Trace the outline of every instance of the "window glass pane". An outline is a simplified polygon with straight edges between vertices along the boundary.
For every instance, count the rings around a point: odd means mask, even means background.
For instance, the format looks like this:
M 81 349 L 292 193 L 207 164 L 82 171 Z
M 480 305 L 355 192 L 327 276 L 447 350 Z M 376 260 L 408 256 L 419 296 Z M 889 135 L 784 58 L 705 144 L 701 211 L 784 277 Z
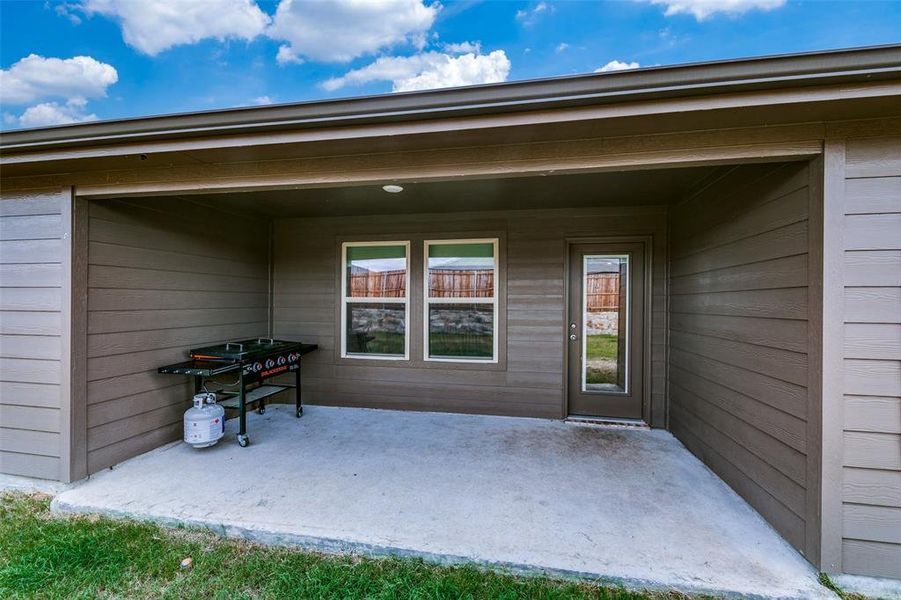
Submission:
M 626 373 L 626 361 L 628 290 L 628 256 L 586 256 L 584 268 L 584 348 L 583 391 L 627 392 Z
M 428 262 L 429 296 L 433 298 L 451 297 L 458 298 L 467 298 L 478 297 L 493 298 L 495 293 L 494 270 L 494 245 L 490 243 L 462 243 L 460 244 L 430 244 L 428 250 Z
M 347 257 L 346 274 L 347 296 L 353 298 L 406 297 L 406 248 L 402 245 L 395 246 L 350 246 L 346 248 Z
M 430 304 L 429 309 L 429 358 L 480 358 L 489 359 L 493 358 L 494 309 L 492 304 Z
M 366 303 L 348 303 L 346 317 L 346 353 L 351 354 L 362 354 L 404 356 L 405 352 L 406 311 L 403 303 Z

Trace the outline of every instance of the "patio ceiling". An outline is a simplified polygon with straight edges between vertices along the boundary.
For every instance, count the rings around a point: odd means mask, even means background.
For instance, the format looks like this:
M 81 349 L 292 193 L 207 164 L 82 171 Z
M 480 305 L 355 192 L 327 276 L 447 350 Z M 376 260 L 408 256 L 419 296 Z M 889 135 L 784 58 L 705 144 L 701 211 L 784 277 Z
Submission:
M 665 205 L 680 198 L 704 179 L 723 167 L 709 167 L 663 169 L 533 177 L 471 179 L 435 182 L 403 183 L 404 191 L 396 194 L 387 193 L 378 185 L 190 195 L 184 199 L 238 212 L 250 212 L 275 217 L 314 217 L 402 213 L 434 213 L 467 211 L 608 206 Z M 154 202 L 154 198 L 144 198 L 133 202 Z

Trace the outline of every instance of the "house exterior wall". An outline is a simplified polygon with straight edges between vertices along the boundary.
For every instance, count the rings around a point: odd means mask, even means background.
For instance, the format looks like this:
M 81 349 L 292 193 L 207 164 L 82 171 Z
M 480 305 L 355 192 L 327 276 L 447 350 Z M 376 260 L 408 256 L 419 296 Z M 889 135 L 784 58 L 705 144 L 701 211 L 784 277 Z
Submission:
M 901 578 L 901 137 L 848 139 L 845 148 L 845 180 L 843 238 L 844 260 L 844 344 L 844 418 L 842 488 L 842 571 L 853 574 Z
M 87 343 L 87 471 L 92 473 L 181 437 L 182 416 L 193 391 L 189 378 L 156 374 L 157 367 L 185 359 L 190 348 L 237 338 L 264 335 L 268 332 L 268 274 L 269 230 L 267 222 L 229 214 L 182 199 L 155 199 L 151 201 L 91 201 L 89 208 Z
M 805 552 L 807 532 L 808 374 L 809 333 L 808 320 L 808 219 L 810 195 L 808 162 L 737 167 L 701 189 L 673 209 L 670 227 L 671 245 L 670 290 L 670 365 L 669 374 L 670 426 L 675 435 L 769 521 L 795 547 Z
M 475 213 L 426 214 L 276 220 L 274 231 L 274 336 L 319 343 L 319 350 L 304 360 L 304 399 L 314 404 L 479 413 L 557 418 L 565 416 L 564 376 L 565 358 L 565 274 L 567 238 L 653 235 L 652 260 L 653 285 L 650 407 L 650 421 L 657 427 L 665 427 L 665 299 L 666 207 L 632 207 L 552 210 L 490 211 Z M 422 261 L 422 240 L 436 237 L 454 238 L 493 237 L 500 238 L 500 309 L 506 322 L 500 329 L 500 359 L 498 365 L 421 362 L 421 330 L 411 327 L 411 362 L 340 358 L 338 333 L 339 277 L 339 248 L 342 241 L 411 240 L 413 273 L 411 314 L 422 314 L 416 263 Z
M 901 250 L 898 246 L 899 123 L 891 120 L 887 126 L 897 137 L 845 137 L 877 133 L 878 123 L 868 125 L 868 133 L 857 133 L 858 124 L 826 124 L 826 145 L 842 147 L 840 257 L 823 265 L 826 270 L 840 263 L 840 333 L 824 341 L 824 348 L 840 348 L 839 384 L 823 387 L 823 399 L 839 390 L 840 417 L 823 416 L 822 428 L 838 423 L 840 443 L 812 438 L 810 413 L 805 434 L 797 421 L 803 418 L 779 407 L 771 423 L 764 396 L 737 392 L 759 403 L 703 406 L 701 390 L 688 400 L 706 408 L 700 419 L 677 395 L 694 382 L 686 380 L 685 344 L 699 343 L 692 365 L 732 358 L 742 345 L 767 349 L 755 361 L 774 355 L 771 350 L 804 355 L 793 339 L 802 318 L 779 318 L 749 313 L 709 314 L 710 299 L 728 297 L 727 309 L 747 291 L 784 298 L 783 307 L 798 309 L 788 290 L 804 287 L 714 290 L 715 279 L 702 272 L 662 275 L 680 264 L 679 218 L 696 225 L 714 217 L 685 207 L 716 190 L 713 184 L 673 211 L 673 262 L 666 262 L 665 226 L 648 224 L 648 214 L 664 211 L 646 208 L 501 213 L 280 221 L 280 252 L 299 249 L 313 257 L 322 250 L 314 240 L 416 232 L 500 232 L 509 256 L 505 298 L 509 306 L 504 369 L 406 368 L 390 374 L 386 367 L 359 367 L 315 355 L 307 363 L 316 380 L 308 400 L 363 405 L 370 401 L 347 390 L 378 389 L 378 396 L 395 398 L 393 406 L 540 415 L 563 414 L 563 388 L 548 383 L 559 369 L 553 333 L 564 317 L 549 307 L 561 296 L 563 239 L 569 236 L 652 234 L 655 240 L 655 278 L 652 423 L 665 427 L 666 393 L 673 394 L 672 429 L 800 548 L 799 531 L 809 540 L 812 521 L 799 517 L 798 487 L 806 494 L 808 516 L 816 473 L 809 469 L 813 450 L 840 453 L 836 519 L 824 514 L 821 528 L 837 527 L 838 571 L 898 578 L 901 465 L 899 330 L 901 326 Z M 80 436 L 67 389 L 77 347 L 90 346 L 91 471 L 177 437 L 176 401 L 168 405 L 150 381 L 159 356 L 172 349 L 177 359 L 188 346 L 166 338 L 182 325 L 148 327 L 152 312 L 176 320 L 182 308 L 195 317 L 205 313 L 204 303 L 170 306 L 170 298 L 200 298 L 200 291 L 169 282 L 170 272 L 207 276 L 218 272 L 175 262 L 171 255 L 191 255 L 157 245 L 143 248 L 144 234 L 122 234 L 120 245 L 155 254 L 169 252 L 168 267 L 111 253 L 109 265 L 92 261 L 91 272 L 105 273 L 106 281 L 91 279 L 90 334 L 74 339 L 67 333 L 75 288 L 66 281 L 77 274 L 68 244 L 73 208 L 69 190 L 3 193 L 0 203 L 0 362 L 0 471 L 65 480 L 73 473 L 70 453 Z M 254 229 L 245 217 L 209 217 L 219 211 L 179 201 L 156 200 L 152 209 L 141 202 L 98 203 L 91 219 L 142 226 L 182 243 L 192 233 L 227 230 L 237 220 Z M 323 298 L 312 259 L 302 255 L 297 265 L 275 265 L 288 276 L 277 285 L 283 297 L 274 299 L 278 335 L 318 338 L 334 358 L 335 311 L 330 325 L 320 319 Z M 150 289 L 123 276 L 119 308 L 104 308 L 93 299 L 117 297 L 115 269 L 145 271 Z M 792 450 L 763 457 L 755 454 L 770 443 L 754 429 L 775 426 L 764 433 Z M 123 341 L 119 371 L 102 369 L 116 364 L 118 349 L 106 355 L 102 336 Z M 808 280 L 808 344 L 815 343 L 813 286 Z M 134 313 L 136 326 L 101 324 L 118 311 Z M 671 390 L 666 391 L 666 337 L 672 336 Z M 132 204 L 133 213 L 99 217 L 98 209 Z M 706 390 L 730 387 L 711 372 L 701 378 Z M 672 285 L 672 328 L 667 327 L 665 284 Z M 800 263 L 801 252 L 771 259 L 783 266 Z M 209 253 L 192 256 L 221 259 L 224 250 L 210 239 Z M 717 269 L 725 274 L 734 267 L 735 282 L 746 276 L 744 263 Z M 801 485 L 797 455 L 806 453 L 809 468 Z M 124 361 L 145 357 L 141 372 L 129 372 Z M 132 300 L 155 295 L 161 303 L 143 308 Z M 748 429 L 723 429 L 746 417 L 756 421 Z M 49 298 L 58 292 L 60 302 L 20 301 L 25 296 Z M 717 186 L 746 189 L 738 175 L 732 185 L 724 178 Z M 724 351 L 714 360 L 699 353 L 714 346 Z M 726 223 L 711 223 L 709 235 L 729 230 Z M 768 488 L 767 474 L 790 484 Z M 738 224 L 754 223 L 750 213 L 736 216 Z M 447 391 L 459 384 L 463 373 L 466 382 L 456 396 Z M 315 313 L 309 322 L 295 318 L 309 309 Z M 710 215 L 727 209 L 710 200 Z M 798 367 L 790 362 L 776 361 L 779 370 Z M 785 372 L 761 374 L 784 382 Z M 807 347 L 808 372 L 812 372 L 813 350 Z M 331 280 L 335 281 L 336 257 L 331 253 Z M 815 227 L 809 225 L 808 242 L 815 245 Z M 200 327 L 232 325 L 214 319 Z M 817 132 L 803 138 L 805 153 Z M 691 431 L 692 416 L 705 435 Z M 309 241 L 289 239 L 294 234 L 309 235 Z M 713 254 L 726 241 L 703 249 Z M 245 305 L 241 309 L 265 311 L 265 307 Z M 265 328 L 267 318 L 251 319 Z M 745 166 L 744 174 L 764 167 Z M 721 441 L 729 450 L 711 447 Z M 59 264 L 59 281 L 51 274 Z M 789 276 L 775 269 L 770 276 Z
M 0 196 L 0 472 L 49 479 L 64 479 L 65 446 L 69 442 L 63 427 L 69 422 L 63 412 L 67 405 L 67 362 L 63 350 L 69 346 L 66 339 L 68 254 L 67 243 L 70 227 L 70 196 L 67 190 L 54 189 L 14 194 L 5 193 Z

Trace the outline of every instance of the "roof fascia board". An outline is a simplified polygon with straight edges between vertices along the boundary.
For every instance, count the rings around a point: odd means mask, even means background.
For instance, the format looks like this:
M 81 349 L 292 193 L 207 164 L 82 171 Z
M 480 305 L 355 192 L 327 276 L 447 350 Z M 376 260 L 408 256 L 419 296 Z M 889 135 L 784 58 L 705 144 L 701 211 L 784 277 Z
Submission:
M 761 106 L 775 106 L 897 96 L 901 97 L 901 81 L 758 92 L 652 101 L 529 112 L 481 115 L 465 118 L 372 124 L 324 129 L 310 129 L 295 131 L 259 132 L 252 134 L 171 140 L 130 140 L 114 147 L 98 146 L 83 148 L 56 148 L 43 151 L 2 156 L 0 164 L 8 165 L 129 155 L 174 152 L 201 152 L 205 150 L 273 145 L 281 145 L 380 137 L 443 133 L 496 128 L 560 124 L 570 122 L 649 116 L 697 111 L 710 111 Z

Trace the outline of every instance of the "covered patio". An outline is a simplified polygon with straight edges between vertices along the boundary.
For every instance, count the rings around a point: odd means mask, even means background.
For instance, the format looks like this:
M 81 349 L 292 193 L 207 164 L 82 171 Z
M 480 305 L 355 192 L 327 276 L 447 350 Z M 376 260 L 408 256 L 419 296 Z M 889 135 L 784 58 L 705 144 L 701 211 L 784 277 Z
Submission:
M 54 500 L 55 511 L 104 514 L 209 528 L 222 534 L 265 543 L 296 544 L 315 551 L 422 557 L 443 562 L 469 562 L 526 572 L 600 579 L 633 587 L 783 598 L 827 597 L 832 594 L 818 584 L 815 570 L 730 488 L 666 431 L 619 427 L 602 427 L 556 420 L 311 406 L 299 421 L 288 406 L 272 405 L 265 415 L 252 414 L 253 446 L 243 450 L 228 438 L 214 447 L 198 451 L 178 441 L 99 473 Z
M 87 244 L 83 275 L 86 327 L 85 379 L 87 483 L 57 498 L 58 510 L 108 513 L 211 528 L 225 534 L 328 551 L 410 555 L 621 582 L 635 587 L 772 597 L 811 598 L 824 593 L 811 566 L 808 463 L 817 459 L 807 446 L 809 266 L 808 218 L 819 197 L 810 182 L 822 163 L 796 159 L 570 174 L 403 182 L 403 193 L 389 194 L 379 184 L 92 199 L 75 207 Z M 299 421 L 278 405 L 248 422 L 249 448 L 235 444 L 236 422 L 220 444 L 206 452 L 170 442 L 181 437 L 185 401 L 194 390 L 189 377 L 158 374 L 157 368 L 182 361 L 190 349 L 263 334 L 319 347 L 303 359 L 302 396 L 310 411 Z M 589 388 L 589 347 L 609 326 L 590 310 L 591 260 L 627 262 L 616 299 L 616 344 L 609 344 L 617 376 L 595 394 Z M 461 253 L 438 257 L 456 266 L 489 263 L 492 284 L 483 305 L 465 297 L 463 316 L 442 325 L 445 298 L 437 298 L 433 249 L 442 245 Z M 429 342 L 437 321 L 439 334 L 459 328 L 468 338 L 490 339 L 485 358 L 443 357 Z M 353 296 L 360 269 L 405 278 L 395 299 L 387 276 Z M 227 373 L 211 390 L 234 383 Z M 359 306 L 367 319 L 351 317 Z

